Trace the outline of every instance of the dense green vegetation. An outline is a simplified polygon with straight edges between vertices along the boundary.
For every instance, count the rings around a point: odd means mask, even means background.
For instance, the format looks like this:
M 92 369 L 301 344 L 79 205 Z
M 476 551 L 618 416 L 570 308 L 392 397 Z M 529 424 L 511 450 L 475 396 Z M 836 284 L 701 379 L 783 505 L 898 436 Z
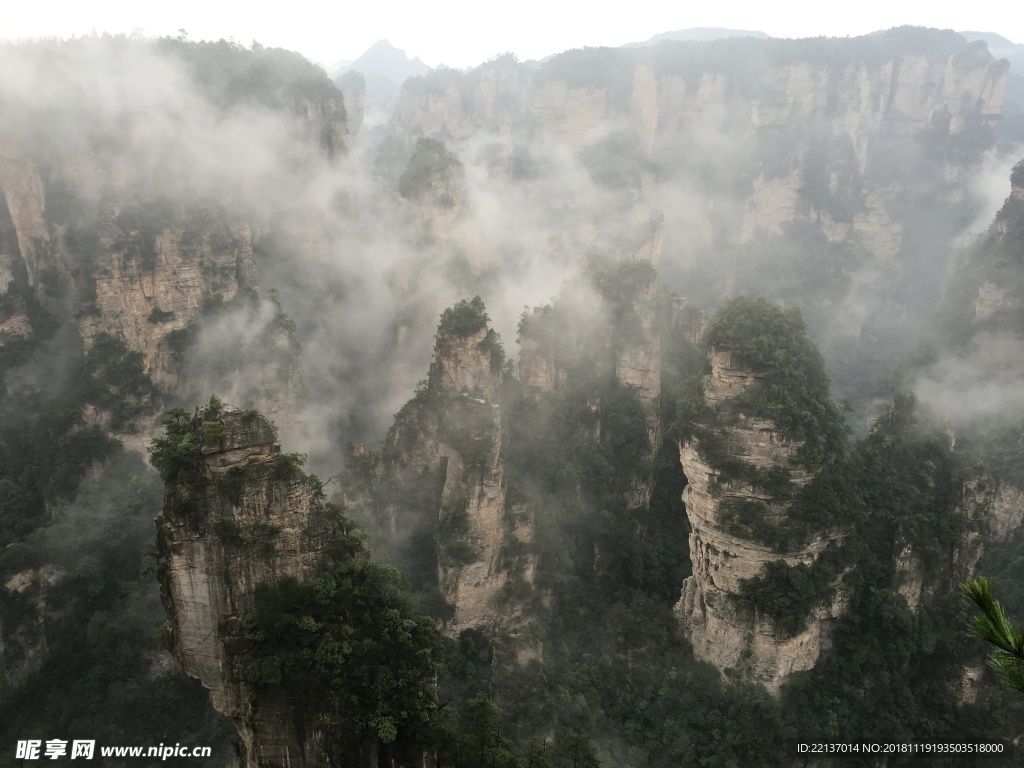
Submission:
M 687 373 L 666 389 L 672 394 L 672 409 L 666 421 L 669 434 L 679 439 L 695 439 L 700 456 L 717 471 L 721 482 L 744 481 L 768 496 L 767 500 L 723 501 L 722 521 L 733 534 L 751 538 L 781 551 L 790 550 L 825 530 L 842 528 L 857 517 L 856 478 L 846 458 L 846 430 L 841 407 L 829 398 L 829 380 L 820 353 L 808 337 L 798 309 L 784 310 L 762 299 L 740 297 L 726 304 L 710 322 L 704 338 L 707 348 L 730 352 L 759 377 L 752 385 L 714 410 L 705 403 L 703 380 L 709 369 L 691 358 Z M 801 441 L 796 456 L 799 465 L 816 471 L 810 482 L 798 487 L 792 480 L 793 467 L 783 466 L 761 469 L 744 460 L 723 429 L 750 415 L 769 418 L 791 439 Z M 803 578 L 792 583 L 798 588 Z
M 452 307 L 444 310 L 442 314 L 438 330 L 440 335 L 447 336 L 467 337 L 475 334 L 487 327 L 490 320 L 483 302 L 479 295 L 470 300 L 463 300 Z
M 985 641 L 995 649 L 989 659 L 989 664 L 1006 684 L 1014 688 L 1020 693 L 1024 693 L 1024 630 L 1006 614 L 1001 605 L 992 594 L 990 579 L 978 577 L 961 584 L 962 593 L 977 605 L 981 612 L 970 619 L 971 635 Z
M 746 686 L 721 685 L 705 667 L 695 664 L 670 611 L 688 569 L 685 518 L 679 497 L 683 483 L 676 447 L 670 439 L 655 451 L 648 441 L 644 409 L 635 393 L 611 379 L 592 379 L 593 358 L 578 361 L 571 356 L 559 361 L 568 367 L 568 388 L 534 397 L 523 395 L 511 404 L 505 466 L 510 496 L 535 510 L 536 587 L 552 596 L 549 604 L 533 602 L 539 622 L 536 631 L 545 648 L 545 663 L 515 669 L 496 662 L 490 685 L 500 706 L 518 725 L 511 733 L 525 752 L 532 736 L 553 730 L 565 744 L 572 745 L 576 734 L 590 735 L 598 749 L 586 758 L 598 764 L 682 765 L 708 761 L 758 761 L 753 746 L 727 734 L 746 727 L 778 733 L 768 697 Z M 665 377 L 687 374 L 700 364 L 685 342 L 675 339 L 665 348 Z M 521 333 L 544 339 L 545 324 L 564 310 L 557 305 L 526 318 Z M 633 482 L 645 479 L 654 485 L 650 504 L 632 508 L 625 502 Z M 552 755 L 557 760 L 567 760 L 565 745 Z M 563 325 L 554 327 L 564 334 L 573 330 Z
M 961 629 L 967 612 L 948 585 L 954 581 L 949 554 L 977 522 L 969 520 L 959 508 L 965 489 L 977 481 L 977 468 L 969 460 L 952 453 L 940 426 L 931 423 L 909 395 L 899 395 L 871 433 L 853 447 L 845 469 L 850 480 L 841 497 L 849 533 L 811 566 L 776 564 L 744 586 L 743 596 L 756 609 L 773 617 L 786 632 L 798 631 L 813 607 L 833 598 L 837 574 L 851 608 L 837 626 L 835 646 L 812 671 L 799 674 L 783 692 L 780 713 L 807 739 L 846 738 L 869 731 L 884 739 L 936 738 L 952 732 L 974 734 L 997 733 L 1015 713 L 1009 711 L 987 723 L 983 715 L 988 705 L 961 705 L 956 697 L 960 665 L 978 656 Z M 910 575 L 894 571 L 894 555 L 904 548 L 912 552 L 924 583 L 943 585 L 933 597 L 924 596 L 917 612 L 910 610 L 898 589 Z
M 832 581 L 837 574 L 831 571 L 823 577 L 820 573 L 819 562 L 815 561 L 814 567 L 801 563 L 791 567 L 781 560 L 768 564 L 764 573 L 745 582 L 740 594 L 759 614 L 771 616 L 778 627 L 791 637 L 804 629 L 813 609 L 831 599 L 835 590 Z
M 154 439 L 149 449 L 150 461 L 160 474 L 162 480 L 166 483 L 180 483 L 189 484 L 201 481 L 204 437 L 201 423 L 183 409 L 177 408 L 167 412 L 163 422 L 164 434 Z
M 773 617 L 782 632 L 798 631 L 814 607 L 832 599 L 839 574 L 852 608 L 838 626 L 836 645 L 811 672 L 798 674 L 778 704 L 765 699 L 740 717 L 741 707 L 752 707 L 751 691 L 735 684 L 719 689 L 707 680 L 699 686 L 707 704 L 704 723 L 724 715 L 734 726 L 728 738 L 716 733 L 710 754 L 689 725 L 693 705 L 672 698 L 671 687 L 662 690 L 673 701 L 671 738 L 654 722 L 634 732 L 637 711 L 658 711 L 659 695 L 647 691 L 631 712 L 601 704 L 605 682 L 613 680 L 616 699 L 651 674 L 650 686 L 671 667 L 695 675 L 700 668 L 682 654 L 672 661 L 671 645 L 651 644 L 658 610 L 641 611 L 637 593 L 627 602 L 632 630 L 613 624 L 619 634 L 618 647 L 589 648 L 592 660 L 575 672 L 597 663 L 601 671 L 589 677 L 583 696 L 595 732 L 633 733 L 646 765 L 672 764 L 665 755 L 675 755 L 679 765 L 701 754 L 721 759 L 763 739 L 760 729 L 812 738 L 857 738 L 856 733 L 874 733 L 883 712 L 885 738 L 945 738 L 953 734 L 999 734 L 1016 710 L 1005 711 L 996 721 L 985 722 L 986 704 L 962 705 L 956 699 L 960 663 L 974 655 L 961 629 L 966 611 L 947 587 L 913 614 L 897 590 L 899 577 L 893 570 L 894 547 L 911 547 L 928 584 L 950 584 L 948 554 L 971 525 L 957 508 L 964 483 L 973 482 L 977 468 L 952 454 L 942 430 L 923 416 L 911 398 L 901 394 L 869 436 L 828 469 L 832 478 L 814 492 L 831 494 L 834 512 L 850 532 L 811 566 L 787 567 L 780 561 L 745 586 L 744 597 L 754 609 Z M 628 666 L 619 654 L 627 653 L 631 636 L 663 666 L 649 669 L 632 654 Z M 761 765 L 783 765 L 789 762 L 781 740 L 752 759 Z M 630 537 L 621 535 L 603 554 L 612 564 L 625 551 Z M 599 582 L 597 606 L 614 602 L 609 582 Z M 569 648 L 589 647 L 586 640 L 574 634 L 564 640 Z M 586 625 L 591 616 L 576 610 L 571 622 Z M 606 623 L 623 620 L 615 614 L 596 610 Z M 818 505 L 810 497 L 803 502 L 816 514 Z M 563 701 L 558 716 L 569 717 Z M 678 597 L 678 586 L 665 596 Z M 590 567 L 600 573 L 602 562 Z
M 346 761 L 358 756 L 370 738 L 389 745 L 402 735 L 406 741 L 427 739 L 435 713 L 436 699 L 430 684 L 441 658 L 439 635 L 431 619 L 415 612 L 404 580 L 396 569 L 364 560 L 345 560 L 332 571 L 305 583 L 287 578 L 258 590 L 255 609 L 244 617 L 244 635 L 253 645 L 245 677 L 259 689 L 274 689 L 297 704 L 302 724 L 330 728 L 336 754 Z
M 799 308 L 782 309 L 761 298 L 739 297 L 724 305 L 709 324 L 705 338 L 709 347 L 731 352 L 762 378 L 758 383 L 734 399 L 733 404 L 738 411 L 771 419 L 794 439 L 802 441 L 797 457 L 808 468 L 818 466 L 843 449 L 845 429 L 841 407 L 830 399 L 830 384 L 823 358 L 807 334 Z

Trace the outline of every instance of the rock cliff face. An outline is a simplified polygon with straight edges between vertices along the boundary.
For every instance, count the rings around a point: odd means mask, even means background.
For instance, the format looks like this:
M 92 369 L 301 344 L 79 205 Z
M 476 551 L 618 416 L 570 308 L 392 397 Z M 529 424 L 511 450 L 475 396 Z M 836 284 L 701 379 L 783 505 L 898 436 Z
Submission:
M 1008 484 L 1000 484 L 992 503 L 991 532 L 994 537 L 1001 540 L 1005 540 L 1014 532 L 1019 529 L 1024 519 L 1024 492 Z
M 518 368 L 520 384 L 531 394 L 561 390 L 566 384 L 566 372 L 555 358 L 555 350 L 541 340 L 527 333 L 521 333 L 519 340 L 520 350 Z M 551 307 L 535 307 L 532 314 L 535 317 L 550 313 Z
M 122 337 L 130 350 L 143 353 L 146 371 L 158 385 L 173 390 L 176 380 L 175 352 L 167 337 L 196 323 L 204 306 L 231 301 L 243 292 L 256 290 L 250 227 L 237 218 L 220 231 L 213 225 L 197 228 L 164 216 L 165 222 L 148 222 L 136 217 L 123 224 L 126 206 L 108 208 L 98 213 L 96 249 L 87 255 L 80 252 L 84 245 L 69 232 L 67 224 L 48 215 L 46 193 L 34 161 L 23 144 L 8 137 L 0 142 L 0 291 L 9 307 L 0 321 L 0 336 L 32 336 L 32 327 L 17 294 L 27 292 L 55 316 L 75 315 L 87 350 L 100 332 Z M 140 258 L 140 247 L 148 253 Z
M 1024 284 L 1020 272 L 1021 255 L 1024 250 L 1024 161 L 1011 172 L 1011 191 L 986 233 L 967 249 L 960 267 L 953 277 L 945 298 L 944 317 L 950 341 L 936 362 L 921 371 L 917 385 L 919 397 L 947 414 L 949 428 L 959 451 L 961 445 L 984 459 L 993 475 L 989 532 L 993 540 L 1005 540 L 1024 520 L 1024 498 L 1020 491 L 1020 433 L 1024 426 L 1019 399 L 1015 393 L 1024 365 L 1024 329 L 1019 321 L 1024 300 Z M 1008 393 L 995 400 L 977 396 L 985 388 Z
M 255 269 L 252 260 L 252 238 L 249 226 L 241 221 L 229 227 L 229 236 L 212 245 L 210 236 L 200 237 L 198 247 L 185 247 L 182 227 L 165 228 L 155 239 L 153 264 L 142 265 L 110 239 L 111 252 L 109 262 L 102 266 L 95 278 L 95 314 L 84 316 L 79 325 L 88 350 L 98 333 L 120 334 L 130 350 L 143 352 L 146 371 L 157 385 L 169 391 L 175 391 L 180 383 L 177 359 L 182 350 L 174 348 L 173 333 L 186 330 L 198 321 L 204 307 L 234 300 L 246 292 L 254 293 L 256 289 Z
M 466 75 L 454 70 L 441 69 L 420 77 L 405 80 L 394 114 L 395 125 L 400 132 L 414 138 L 423 137 L 449 139 L 464 139 L 479 131 L 507 136 L 523 123 L 524 97 L 529 76 L 513 57 L 506 56 L 485 64 Z
M 914 268 L 905 261 L 942 228 L 950 226 L 947 241 L 956 236 L 951 217 L 936 213 L 977 202 L 962 194 L 993 139 L 1007 76 L 1006 64 L 954 33 L 903 29 L 872 37 L 827 41 L 737 40 L 708 43 L 666 43 L 646 49 L 591 49 L 564 53 L 535 68 L 503 58 L 466 73 L 443 71 L 406 81 L 395 114 L 395 130 L 410 143 L 421 136 L 446 140 L 468 164 L 487 141 L 510 157 L 522 152 L 545 160 L 539 165 L 585 173 L 607 200 L 601 204 L 567 193 L 552 180 L 550 198 L 537 194 L 545 171 L 535 169 L 520 180 L 542 204 L 580 210 L 591 203 L 600 209 L 578 226 L 562 224 L 560 233 L 574 253 L 597 247 L 614 250 L 631 224 L 662 211 L 672 214 L 645 242 L 624 252 L 641 254 L 708 283 L 700 286 L 727 296 L 747 290 L 765 293 L 757 278 L 770 250 L 746 245 L 781 238 L 788 253 L 806 247 L 806 233 L 858 254 L 860 265 L 847 258 L 839 269 L 857 277 L 842 289 L 867 301 L 883 280 L 913 281 Z M 928 200 L 905 182 L 909 178 L 929 178 Z M 746 254 L 736 262 L 722 256 L 724 247 Z M 859 332 L 856 320 L 843 334 Z M 827 299 L 834 306 L 841 297 L 833 293 Z
M 12 146 L 0 166 L 0 346 L 40 337 L 33 323 L 67 321 L 77 327 L 88 353 L 102 334 L 121 339 L 129 351 L 141 353 L 145 373 L 163 392 L 182 394 L 192 390 L 227 389 L 221 382 L 207 382 L 207 371 L 186 368 L 187 351 L 201 323 L 223 307 L 258 304 L 252 228 L 245 218 L 213 205 L 196 221 L 183 214 L 184 206 L 156 201 L 99 207 L 87 228 L 47 216 L 46 190 L 27 155 L 15 157 Z M 266 364 L 261 373 L 248 377 L 260 392 L 254 398 L 262 407 L 278 407 L 300 390 L 293 364 L 278 372 Z M 295 357 L 297 344 L 272 321 L 264 344 L 278 356 Z
M 437 457 L 444 462 L 439 521 L 451 520 L 455 535 L 469 547 L 461 551 L 442 542 L 439 552 L 438 580 L 446 599 L 456 610 L 445 631 L 455 636 L 465 628 L 495 627 L 506 622 L 507 617 L 500 617 L 500 593 L 511 575 L 501 562 L 501 553 L 507 536 L 523 541 L 532 539 L 532 527 L 527 519 L 521 520 L 507 507 L 502 452 L 502 401 L 499 393 L 501 373 L 492 367 L 493 353 L 482 349 L 489 329 L 484 328 L 468 336 L 439 335 L 427 390 L 445 402 L 442 418 L 443 431 L 436 445 Z M 459 532 L 462 513 L 466 520 L 465 529 Z
M 741 581 L 762 575 L 768 563 L 783 560 L 787 565 L 812 564 L 830 543 L 829 536 L 820 535 L 795 551 L 780 552 L 735 532 L 728 519 L 729 504 L 754 501 L 766 503 L 769 517 L 785 517 L 785 507 L 773 502 L 771 496 L 743 481 L 726 479 L 701 456 L 698 438 L 680 444 L 680 460 L 688 483 L 683 497 L 690 526 L 690 555 L 694 574 L 685 580 L 676 612 L 697 656 L 722 670 L 731 668 L 775 691 L 792 673 L 812 668 L 827 645 L 832 624 L 846 610 L 841 589 L 829 604 L 815 609 L 804 630 L 792 635 L 780 630 L 771 618 L 760 616 L 739 601 Z M 800 444 L 788 439 L 770 419 L 748 417 L 716 431 L 730 453 L 760 471 L 785 470 L 796 487 L 806 484 L 812 476 L 791 466 Z M 705 402 L 713 411 L 754 384 L 760 378 L 727 350 L 712 349 L 709 354 L 712 370 L 705 382 Z
M 0 189 L 3 195 L 5 224 L 14 228 L 14 242 L 9 244 L 0 275 L 0 290 L 6 289 L 11 279 L 10 273 L 13 268 L 12 257 L 15 251 L 22 260 L 28 277 L 33 281 L 38 279 L 38 264 L 36 253 L 40 247 L 44 247 L 48 239 L 43 216 L 43 185 L 35 167 L 18 143 L 8 138 L 0 143 Z
M 40 282 L 40 256 L 45 254 L 48 247 L 48 235 L 43 218 L 43 186 L 36 169 L 17 142 L 8 139 L 0 141 L 0 348 L 8 343 L 32 338 L 34 333 L 25 304 L 25 293 Z
M 660 428 L 659 411 L 661 380 L 661 344 L 660 333 L 657 327 L 657 286 L 652 282 L 641 287 L 632 299 L 632 308 L 638 322 L 632 338 L 615 350 L 615 378 L 624 386 L 635 389 L 646 412 L 650 445 L 656 447 L 660 441 Z
M 861 172 L 867 169 L 871 143 L 881 134 L 909 137 L 934 126 L 940 117 L 946 139 L 999 116 L 1008 69 L 979 44 L 968 45 L 962 37 L 935 32 L 903 30 L 876 37 L 826 42 L 766 40 L 672 43 L 640 51 L 602 49 L 562 53 L 535 73 L 507 58 L 491 62 L 465 75 L 448 70 L 407 81 L 395 113 L 396 128 L 413 138 L 422 136 L 459 140 L 478 133 L 507 133 L 514 127 L 576 152 L 606 131 L 608 120 L 624 120 L 650 151 L 664 150 L 682 135 L 726 117 L 755 132 L 761 129 L 793 130 L 798 126 L 828 126 L 827 134 L 846 140 Z
M 1011 192 L 982 241 L 976 245 L 969 265 L 956 284 L 972 292 L 965 302 L 964 320 L 975 337 L 1000 337 L 1007 340 L 1021 341 L 1015 316 L 1024 300 L 1024 288 L 1021 287 L 1014 258 L 1019 250 L 1017 243 L 1022 233 L 1022 213 L 1024 209 L 1024 163 L 1018 163 L 1011 175 Z M 1006 354 L 1020 351 L 995 348 L 994 352 L 1002 357 L 988 360 L 988 366 L 996 368 L 1004 368 L 1022 355 Z
M 198 113 L 219 112 L 243 97 L 265 111 L 260 115 L 281 129 L 274 140 L 303 148 L 309 158 L 328 158 L 345 151 L 346 115 L 342 95 L 320 71 L 300 59 L 268 65 L 263 51 L 183 43 L 114 45 L 79 41 L 50 56 L 30 47 L 22 64 L 58 89 L 67 86 L 68 55 L 86 70 L 101 60 L 127 72 L 139 57 L 174 79 L 196 120 L 169 140 L 162 123 L 181 104 L 140 105 L 133 87 L 111 74 L 108 87 L 119 96 L 106 100 L 88 89 L 101 87 L 88 77 L 71 89 L 80 95 L 51 104 L 8 88 L 0 95 L 7 118 L 0 127 L 0 344 L 46 336 L 61 321 L 78 327 L 87 352 L 102 333 L 122 339 L 130 351 L 143 354 L 145 371 L 164 392 L 179 394 L 209 385 L 182 367 L 183 353 L 209 310 L 256 297 L 256 277 L 252 255 L 256 230 L 267 228 L 264 219 L 275 212 L 259 211 L 209 177 L 222 171 L 199 170 L 195 150 L 209 140 Z M 205 56 L 234 61 L 236 76 L 259 69 L 262 74 L 244 87 L 209 75 L 218 66 Z M 259 402 L 281 401 L 296 393 L 298 383 L 285 380 Z M 69 126 L 58 138 L 46 131 L 56 123 Z M 153 148 L 162 141 L 170 143 L 157 153 Z M 280 334 L 267 343 L 280 346 Z
M 167 483 L 163 513 L 156 520 L 161 594 L 167 613 L 170 650 L 180 666 L 209 689 L 213 707 L 233 720 L 240 738 L 245 768 L 275 768 L 328 765 L 318 734 L 302 728 L 291 718 L 292 704 L 253 689 L 245 680 L 246 654 L 249 643 L 242 634 L 242 618 L 255 607 L 255 589 L 263 583 L 276 584 L 284 575 L 303 580 L 322 574 L 332 563 L 327 547 L 345 536 L 337 520 L 323 506 L 318 488 L 302 471 L 283 463 L 274 427 L 259 413 L 225 406 L 218 409 L 204 408 L 193 418 L 197 429 L 221 436 L 205 439 L 197 474 Z
M 904 597 L 912 611 L 917 611 L 923 601 L 949 594 L 957 594 L 960 584 L 978 575 L 976 570 L 983 553 L 986 540 L 990 543 L 1000 541 L 1000 529 L 1007 522 L 1001 513 L 999 502 L 1001 498 L 1013 504 L 1012 489 L 999 488 L 990 475 L 967 472 L 958 481 L 957 496 L 952 514 L 962 522 L 962 529 L 952 543 L 949 557 L 928 568 L 913 545 L 898 536 L 893 549 L 893 585 L 896 591 Z M 987 527 L 987 537 L 982 534 Z
M 362 126 L 366 108 L 366 88 L 365 79 L 357 73 L 351 72 L 337 78 L 336 82 L 343 95 L 346 115 L 345 123 L 348 143 L 352 142 L 358 134 Z

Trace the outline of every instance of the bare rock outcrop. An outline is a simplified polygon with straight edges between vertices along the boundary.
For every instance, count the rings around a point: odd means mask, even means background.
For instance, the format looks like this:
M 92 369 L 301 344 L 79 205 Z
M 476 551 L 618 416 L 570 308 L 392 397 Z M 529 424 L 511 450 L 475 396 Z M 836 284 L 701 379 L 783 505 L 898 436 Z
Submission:
M 444 533 L 438 549 L 438 580 L 445 598 L 454 608 L 454 614 L 444 630 L 454 636 L 466 628 L 494 628 L 505 623 L 500 610 L 500 594 L 510 575 L 501 565 L 500 556 L 507 535 L 532 538 L 532 526 L 520 526 L 507 510 L 502 451 L 502 403 L 499 395 L 501 372 L 494 366 L 496 351 L 487 348 L 488 327 L 467 335 L 439 331 L 428 385 L 430 393 L 440 399 L 442 405 L 441 428 L 436 437 L 436 454 L 444 466 L 439 523 Z
M 5 243 L 0 254 L 0 294 L 6 290 L 12 279 L 12 271 L 17 268 L 12 258 L 16 257 L 21 261 L 27 281 L 34 286 L 40 277 L 39 255 L 41 250 L 45 252 L 49 239 L 44 217 L 45 197 L 43 185 L 36 167 L 22 144 L 11 137 L 0 136 L 0 222 L 12 229 L 13 241 Z
M 632 307 L 637 322 L 633 337 L 615 350 L 615 375 L 620 384 L 635 390 L 644 408 L 647 418 L 648 436 L 651 447 L 658 447 L 660 439 L 660 427 L 659 410 L 661 382 L 661 340 L 657 322 L 657 287 L 653 281 L 640 287 L 632 299 Z

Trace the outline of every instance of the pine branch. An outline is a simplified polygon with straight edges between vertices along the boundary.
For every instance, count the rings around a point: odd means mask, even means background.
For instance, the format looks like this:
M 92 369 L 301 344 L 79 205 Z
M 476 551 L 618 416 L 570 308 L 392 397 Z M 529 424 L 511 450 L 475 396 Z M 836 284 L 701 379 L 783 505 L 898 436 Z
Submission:
M 1007 618 L 1000 603 L 993 598 L 989 579 L 980 577 L 961 584 L 961 592 L 978 606 L 982 613 L 972 617 L 969 622 L 969 634 L 985 641 L 998 648 L 989 659 L 989 664 L 1004 682 L 1024 693 L 1024 630 Z

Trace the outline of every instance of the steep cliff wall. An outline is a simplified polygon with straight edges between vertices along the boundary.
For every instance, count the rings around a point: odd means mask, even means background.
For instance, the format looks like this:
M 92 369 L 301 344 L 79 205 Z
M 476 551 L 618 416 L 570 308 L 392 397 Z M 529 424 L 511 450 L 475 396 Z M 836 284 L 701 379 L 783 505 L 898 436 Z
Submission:
M 1024 293 L 1018 269 L 1018 260 L 1024 247 L 1021 240 L 1024 235 L 1024 163 L 1020 163 L 1012 170 L 1010 193 L 985 234 L 971 249 L 963 266 L 950 287 L 949 297 L 954 309 L 959 315 L 954 322 L 958 321 L 960 333 L 974 337 L 999 336 L 1006 338 L 1019 338 L 1021 333 L 1016 323 L 1016 313 L 1024 300 Z M 988 361 L 991 366 L 1005 366 L 1012 361 L 1002 358 Z
M 465 139 L 479 131 L 507 136 L 524 123 L 524 102 L 529 76 L 512 56 L 504 56 L 483 65 L 467 74 L 448 69 L 440 69 L 423 76 L 410 78 L 403 83 L 401 94 L 395 109 L 394 122 L 400 132 L 413 138 L 424 137 L 447 139 Z
M 168 337 L 195 325 L 205 307 L 222 304 L 256 288 L 250 227 L 236 216 L 232 221 L 218 220 L 216 207 L 198 223 L 186 221 L 170 202 L 128 203 L 95 211 L 95 241 L 83 243 L 81 222 L 47 210 L 46 191 L 33 160 L 22 143 L 7 139 L 0 148 L 0 241 L 0 296 L 6 291 L 0 337 L 32 337 L 33 329 L 24 306 L 27 295 L 56 317 L 76 319 L 87 350 L 102 332 L 123 339 L 131 352 L 142 352 L 146 372 L 159 387 L 172 391 L 180 386 L 178 358 L 181 352 Z M 60 177 L 59 192 L 68 195 L 71 177 Z M 108 179 L 96 184 L 116 195 Z M 49 160 L 59 167 L 59 158 Z
M 346 117 L 346 128 L 348 143 L 353 142 L 362 127 L 366 106 L 366 87 L 365 78 L 358 72 L 350 71 L 336 78 L 335 82 L 343 94 Z
M 657 286 L 653 281 L 640 287 L 632 298 L 632 308 L 635 318 L 635 325 L 627 339 L 615 351 L 615 376 L 621 385 L 635 389 L 647 414 L 648 430 L 650 445 L 656 447 L 660 442 L 660 424 L 659 415 L 661 376 L 661 345 L 660 332 L 657 326 Z
M 591 285 L 580 285 L 581 293 L 569 292 L 553 305 L 537 307 L 523 316 L 519 329 L 519 384 L 527 394 L 564 393 L 569 385 L 592 388 L 606 377 L 635 394 L 644 412 L 650 456 L 654 456 L 661 443 L 662 335 L 665 323 L 688 339 L 694 335 L 693 316 L 684 310 L 685 301 L 659 288 L 649 259 L 625 258 L 621 260 L 595 260 L 588 275 Z M 649 503 L 652 477 L 637 477 L 628 504 L 637 509 Z M 594 406 L 598 408 L 600 399 L 595 391 L 591 393 Z
M 256 591 L 261 584 L 274 584 L 287 575 L 303 581 L 322 574 L 334 563 L 328 547 L 346 537 L 343 527 L 324 506 L 317 486 L 281 454 L 274 427 L 259 413 L 226 406 L 202 409 L 191 421 L 196 440 L 202 439 L 201 456 L 168 479 L 163 511 L 156 521 L 161 591 L 168 618 L 168 635 L 171 652 L 183 669 L 209 689 L 213 707 L 233 720 L 241 741 L 244 767 L 327 766 L 321 735 L 293 718 L 297 703 L 254 689 L 246 680 L 247 652 L 251 644 L 243 635 L 242 619 L 255 607 Z
M 739 503 L 763 503 L 762 514 L 776 522 L 786 520 L 786 505 L 775 502 L 771 494 L 745 480 L 728 479 L 701 454 L 701 439 L 694 438 L 680 444 L 680 459 L 687 482 L 683 497 L 690 526 L 690 556 L 694 574 L 686 579 L 676 611 L 697 656 L 722 669 L 732 668 L 776 691 L 790 674 L 812 668 L 827 645 L 832 624 L 846 610 L 841 590 L 828 604 L 816 607 L 803 630 L 793 634 L 781 629 L 771 617 L 760 616 L 738 598 L 743 581 L 763 574 L 767 565 L 781 560 L 790 566 L 812 564 L 831 542 L 829 535 L 818 535 L 802 546 L 781 552 L 738 530 L 729 512 Z M 797 489 L 808 483 L 812 475 L 794 467 L 800 443 L 786 436 L 771 419 L 746 417 L 733 424 L 715 429 L 715 439 L 722 442 L 731 456 L 740 458 L 747 466 L 760 473 L 784 472 Z M 705 404 L 715 412 L 757 383 L 761 377 L 728 350 L 712 349 L 709 354 L 712 371 L 705 380 Z
M 1005 540 L 1013 533 L 1019 529 L 1024 519 L 1024 492 L 1008 484 L 1000 484 L 992 501 L 991 532 L 994 537 Z

